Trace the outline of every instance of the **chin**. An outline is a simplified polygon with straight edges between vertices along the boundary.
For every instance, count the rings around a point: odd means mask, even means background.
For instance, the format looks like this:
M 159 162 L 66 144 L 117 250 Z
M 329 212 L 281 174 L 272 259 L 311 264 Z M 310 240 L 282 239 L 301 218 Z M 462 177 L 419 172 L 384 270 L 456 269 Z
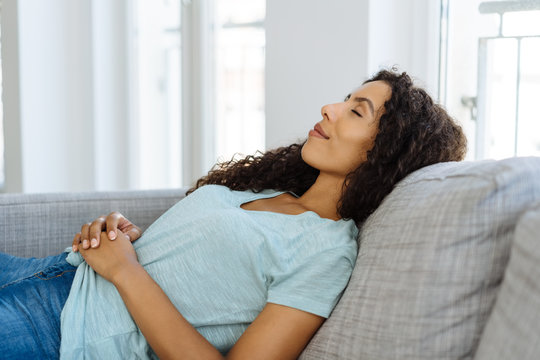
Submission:
M 314 148 L 313 150 L 310 146 L 309 143 L 309 139 L 304 144 L 301 150 L 301 157 L 304 162 L 310 166 L 316 169 L 320 170 L 317 165 L 317 160 L 316 162 L 317 157 L 317 153 Z
M 309 148 L 311 147 L 308 139 L 303 145 L 301 149 L 301 158 L 305 161 L 306 161 L 306 157 L 309 158 L 310 153 L 314 152 Z

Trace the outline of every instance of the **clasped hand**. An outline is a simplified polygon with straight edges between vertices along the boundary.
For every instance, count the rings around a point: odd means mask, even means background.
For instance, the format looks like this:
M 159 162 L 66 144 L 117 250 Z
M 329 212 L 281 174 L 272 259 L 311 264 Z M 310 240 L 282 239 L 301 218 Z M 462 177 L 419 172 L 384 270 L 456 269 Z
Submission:
M 82 226 L 81 232 L 76 234 L 73 241 L 73 250 L 81 253 L 87 264 L 93 268 L 100 275 L 113 283 L 125 272 L 130 272 L 134 267 L 139 266 L 136 253 L 131 243 L 140 237 L 141 230 L 119 213 L 114 212 L 106 217 L 102 216 L 92 222 Z M 87 241 L 90 237 L 91 241 Z
M 118 229 L 118 234 L 115 240 L 110 240 L 105 232 L 101 232 L 100 246 L 97 248 L 84 249 L 81 244 L 78 249 L 88 265 L 94 269 L 100 275 L 111 282 L 116 284 L 117 280 L 124 272 L 131 273 L 134 267 L 140 266 L 136 253 L 128 237 Z
M 93 222 L 82 225 L 81 231 L 74 236 L 73 243 L 73 251 L 77 253 L 80 243 L 84 249 L 99 247 L 101 238 L 101 232 L 106 231 L 107 235 L 110 240 L 115 240 L 118 230 L 122 231 L 128 238 L 132 242 L 138 239 L 142 233 L 141 229 L 135 225 L 120 213 L 115 211 L 106 216 L 101 216 L 94 220 Z

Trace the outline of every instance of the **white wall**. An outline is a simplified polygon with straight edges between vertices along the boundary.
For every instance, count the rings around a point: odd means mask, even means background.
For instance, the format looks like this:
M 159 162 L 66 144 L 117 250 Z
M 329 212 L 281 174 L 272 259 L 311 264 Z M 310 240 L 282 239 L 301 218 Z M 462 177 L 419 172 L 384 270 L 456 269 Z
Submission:
M 368 74 L 373 74 L 382 67 L 391 67 L 396 65 L 400 71 L 405 71 L 415 79 L 419 85 L 425 87 L 436 99 L 438 95 L 439 57 L 439 41 L 440 1 L 428 0 L 371 0 L 369 7 L 369 44 L 367 53 L 368 61 Z
M 316 0 L 268 0 L 265 24 L 266 34 L 266 145 L 268 149 L 291 143 L 301 138 L 306 138 L 308 132 L 321 118 L 320 109 L 325 104 L 340 101 L 365 79 L 367 62 L 366 54 L 368 45 L 368 0 L 342 0 L 338 1 Z
M 306 137 L 308 130 L 321 120 L 320 109 L 324 104 L 341 101 L 344 96 L 381 68 L 395 65 L 419 80 L 419 84 L 426 87 L 436 98 L 438 85 L 439 30 L 439 1 L 427 0 L 342 0 L 329 2 L 325 0 L 267 0 L 267 15 L 265 24 L 267 37 L 266 60 L 266 144 L 268 149 L 287 144 Z

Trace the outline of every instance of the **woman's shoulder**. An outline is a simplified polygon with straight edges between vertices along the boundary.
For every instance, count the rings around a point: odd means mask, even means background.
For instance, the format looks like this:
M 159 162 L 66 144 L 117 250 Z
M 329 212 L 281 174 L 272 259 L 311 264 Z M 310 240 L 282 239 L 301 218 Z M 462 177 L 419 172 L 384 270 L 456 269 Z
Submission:
M 190 196 L 197 194 L 196 197 L 205 197 L 209 196 L 214 197 L 220 197 L 226 199 L 240 199 L 244 201 L 254 200 L 259 198 L 263 198 L 275 196 L 280 194 L 284 192 L 271 189 L 265 189 L 261 191 L 257 191 L 249 189 L 243 190 L 234 190 L 224 185 L 214 184 L 207 184 L 196 189 Z
M 185 198 L 195 201 L 200 201 L 204 199 L 210 199 L 214 201 L 224 197 L 230 196 L 231 190 L 227 187 L 222 185 L 212 184 L 209 184 L 201 186 L 194 191 L 188 196 Z
M 345 220 L 343 219 L 336 221 L 326 219 L 328 220 L 326 226 L 320 228 L 317 232 L 318 236 L 323 242 L 325 238 L 329 238 L 333 240 L 333 244 L 337 246 L 356 247 L 357 243 L 357 239 L 359 232 L 358 228 L 353 220 Z
M 197 192 L 215 192 L 232 193 L 236 193 L 259 194 L 270 194 L 278 191 L 270 189 L 265 189 L 261 191 L 256 191 L 248 189 L 246 190 L 234 190 L 225 185 L 215 184 L 206 184 L 193 191 L 193 194 Z
M 358 247 L 357 243 L 358 229 L 353 221 L 342 220 L 336 221 L 319 217 L 315 212 L 308 212 L 296 217 L 298 219 L 297 226 L 288 226 L 280 227 L 285 239 L 289 239 L 281 246 L 288 251 L 292 251 L 297 259 L 312 259 L 318 257 L 343 257 L 348 259 L 353 264 L 356 257 Z
M 229 188 L 223 185 L 213 184 L 207 184 L 197 188 L 197 189 L 192 192 L 192 194 L 196 194 L 212 192 L 218 192 L 223 191 L 230 190 Z
M 321 238 L 332 238 L 345 239 L 348 241 L 354 239 L 358 236 L 359 230 L 355 223 L 352 219 L 344 219 L 334 220 L 320 217 L 320 216 L 313 212 L 313 217 L 317 220 L 315 221 L 313 230 L 309 233 L 315 234 Z

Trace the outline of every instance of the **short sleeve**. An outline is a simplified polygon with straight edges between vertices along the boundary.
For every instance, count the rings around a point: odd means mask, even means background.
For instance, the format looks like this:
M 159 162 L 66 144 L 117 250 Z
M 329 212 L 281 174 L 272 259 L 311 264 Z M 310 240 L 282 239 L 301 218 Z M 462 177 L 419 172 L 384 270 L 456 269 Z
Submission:
M 349 280 L 353 269 L 356 256 L 356 246 L 351 245 L 327 250 L 310 256 L 301 261 L 297 261 L 271 273 L 267 302 L 288 306 L 327 318 L 339 300 Z

